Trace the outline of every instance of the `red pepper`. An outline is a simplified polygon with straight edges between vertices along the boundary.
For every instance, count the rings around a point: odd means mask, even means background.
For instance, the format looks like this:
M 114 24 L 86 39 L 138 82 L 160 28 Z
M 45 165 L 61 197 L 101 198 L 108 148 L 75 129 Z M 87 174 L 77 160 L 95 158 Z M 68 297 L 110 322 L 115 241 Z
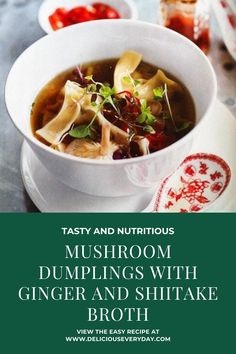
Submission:
M 150 144 L 149 145 L 150 152 L 153 152 L 161 150 L 175 142 L 175 140 L 176 140 L 174 136 L 168 136 L 163 132 L 159 132 L 161 133 L 151 134 L 147 134 L 146 137 L 149 141 Z
M 105 18 L 108 19 L 119 19 L 120 17 L 119 13 L 113 8 L 112 7 L 108 7 L 105 13 Z
M 96 11 L 99 19 L 119 19 L 120 17 L 119 13 L 113 8 L 110 6 L 103 3 L 94 3 L 92 5 Z
M 49 21 L 53 29 L 54 30 L 56 30 L 65 27 L 67 24 L 66 18 L 67 12 L 65 8 L 57 8 L 53 14 L 49 16 Z
M 122 91 L 116 94 L 119 95 L 126 94 L 129 98 L 133 98 L 133 96 L 131 92 L 126 90 Z
M 104 19 L 105 14 L 107 7 L 107 5 L 103 3 L 93 3 L 92 5 L 95 10 L 96 10 L 97 18 L 100 19 Z
M 119 19 L 120 17 L 119 13 L 115 9 L 108 5 L 101 3 L 95 3 L 90 6 L 79 6 L 67 11 L 65 8 L 57 8 L 53 14 L 49 16 L 49 21 L 54 31 L 55 30 L 74 24 L 84 22 L 101 19 Z
M 67 18 L 70 23 L 70 24 L 74 24 L 84 22 L 95 20 L 97 19 L 96 15 L 96 11 L 90 6 L 85 7 L 83 6 L 79 6 L 81 7 L 76 7 L 67 12 Z

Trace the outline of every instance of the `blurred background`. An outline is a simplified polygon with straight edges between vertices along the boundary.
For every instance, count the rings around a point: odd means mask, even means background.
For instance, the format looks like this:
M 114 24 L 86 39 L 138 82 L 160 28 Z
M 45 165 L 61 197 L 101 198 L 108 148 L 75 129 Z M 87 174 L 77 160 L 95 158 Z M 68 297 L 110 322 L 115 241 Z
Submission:
M 22 142 L 22 138 L 15 129 L 10 120 L 7 113 L 4 100 L 4 88 L 7 75 L 12 65 L 18 56 L 29 46 L 38 39 L 45 35 L 38 23 L 37 17 L 39 7 L 43 1 L 37 0 L 0 0 L 0 211 L 5 212 L 16 212 L 37 211 L 24 189 L 20 172 L 20 151 Z M 225 47 L 225 41 L 228 45 L 236 28 L 232 27 L 231 38 L 224 38 L 228 32 L 224 22 L 217 11 L 209 8 L 210 22 L 210 47 L 208 52 L 208 56 L 217 74 L 218 86 L 218 97 L 231 111 L 236 117 L 236 62 Z M 139 12 L 139 20 L 155 23 L 159 21 L 165 22 L 168 9 L 160 14 L 160 4 L 159 0 L 134 0 Z M 181 30 L 182 23 L 178 21 L 178 26 Z M 222 8 L 224 8 L 224 1 L 220 1 Z M 217 0 L 208 1 L 215 4 Z M 231 4 L 235 4 L 235 0 L 231 0 Z M 234 23 L 235 17 L 230 20 Z M 223 41 L 222 32 L 224 35 Z

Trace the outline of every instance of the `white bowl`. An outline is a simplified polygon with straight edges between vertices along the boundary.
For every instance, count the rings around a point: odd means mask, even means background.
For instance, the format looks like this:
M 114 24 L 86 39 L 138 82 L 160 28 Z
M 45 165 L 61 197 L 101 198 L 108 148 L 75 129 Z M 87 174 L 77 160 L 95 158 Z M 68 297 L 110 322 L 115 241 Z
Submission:
M 78 6 L 87 6 L 97 1 L 95 0 L 44 0 L 39 9 L 38 18 L 39 23 L 41 27 L 46 33 L 50 33 L 54 32 L 49 21 L 49 17 L 56 9 L 60 7 L 64 7 L 67 9 L 71 9 Z M 109 5 L 116 9 L 120 14 L 122 19 L 126 19 L 137 20 L 138 18 L 138 11 L 136 6 L 133 0 L 101 0 L 101 2 Z
M 7 108 L 14 124 L 28 142 L 37 156 L 49 171 L 60 181 L 73 188 L 93 195 L 108 196 L 115 196 L 130 195 L 152 187 L 161 179 L 175 170 L 183 159 L 188 155 L 193 141 L 216 98 L 216 78 L 212 67 L 207 58 L 198 47 L 186 38 L 171 30 L 143 22 L 124 20 L 100 20 L 72 26 L 44 37 L 28 48 L 17 60 L 13 66 L 7 79 L 5 95 Z M 124 51 L 129 49 L 135 50 L 143 54 L 145 60 L 158 66 L 171 73 L 184 83 L 191 93 L 196 107 L 197 123 L 194 129 L 184 137 L 167 148 L 149 155 L 125 160 L 109 161 L 101 161 L 79 158 L 58 152 L 39 142 L 32 134 L 30 123 L 30 114 L 31 106 L 40 89 L 50 80 L 58 74 L 67 69 L 81 63 L 108 58 L 119 57 Z

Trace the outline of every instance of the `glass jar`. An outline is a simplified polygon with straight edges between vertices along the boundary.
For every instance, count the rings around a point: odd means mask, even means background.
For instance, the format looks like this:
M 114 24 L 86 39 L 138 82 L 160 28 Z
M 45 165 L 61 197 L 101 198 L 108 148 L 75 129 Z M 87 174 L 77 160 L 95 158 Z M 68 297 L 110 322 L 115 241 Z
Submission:
M 162 25 L 178 32 L 185 36 L 191 40 L 196 44 L 206 53 L 208 52 L 210 45 L 209 15 L 209 0 L 160 0 L 160 21 Z

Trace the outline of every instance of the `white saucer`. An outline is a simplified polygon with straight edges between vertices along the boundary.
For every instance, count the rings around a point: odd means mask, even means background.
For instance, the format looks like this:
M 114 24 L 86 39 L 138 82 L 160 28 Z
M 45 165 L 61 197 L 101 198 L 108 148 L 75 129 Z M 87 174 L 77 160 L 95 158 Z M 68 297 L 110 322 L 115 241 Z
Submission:
M 32 200 L 41 212 L 139 212 L 145 209 L 152 197 L 154 191 L 147 192 L 144 194 L 127 197 L 117 198 L 109 198 L 93 197 L 74 190 L 66 186 L 57 180 L 48 172 L 37 158 L 28 144 L 24 142 L 22 147 L 21 158 L 21 171 L 24 184 L 27 191 Z M 227 162 L 231 169 L 231 181 L 226 191 L 212 207 L 206 210 L 214 212 L 227 212 L 236 211 L 236 120 L 222 103 L 217 102 L 209 118 L 202 127 L 202 131 L 196 139 L 192 148 L 191 153 L 211 153 L 219 156 Z

